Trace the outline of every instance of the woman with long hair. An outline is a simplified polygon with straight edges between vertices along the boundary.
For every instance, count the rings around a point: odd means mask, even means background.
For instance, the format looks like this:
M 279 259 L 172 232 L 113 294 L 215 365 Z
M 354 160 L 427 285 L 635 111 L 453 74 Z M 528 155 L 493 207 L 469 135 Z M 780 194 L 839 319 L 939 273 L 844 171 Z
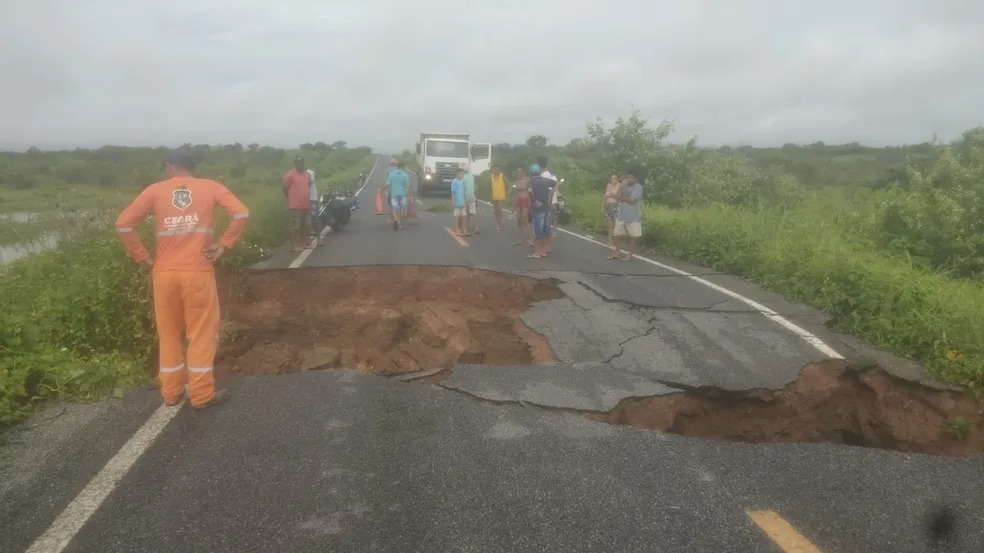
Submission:
M 533 246 L 533 237 L 532 228 L 530 220 L 530 213 L 531 199 L 529 189 L 529 178 L 523 168 L 518 168 L 516 172 L 516 180 L 512 188 L 514 196 L 514 209 L 519 228 L 520 239 L 512 244 L 515 245 L 522 245 Z
M 613 236 L 615 221 L 618 213 L 620 192 L 622 187 L 622 184 L 617 175 L 612 174 L 607 184 L 601 210 L 607 225 L 608 235 L 608 247 L 614 247 Z

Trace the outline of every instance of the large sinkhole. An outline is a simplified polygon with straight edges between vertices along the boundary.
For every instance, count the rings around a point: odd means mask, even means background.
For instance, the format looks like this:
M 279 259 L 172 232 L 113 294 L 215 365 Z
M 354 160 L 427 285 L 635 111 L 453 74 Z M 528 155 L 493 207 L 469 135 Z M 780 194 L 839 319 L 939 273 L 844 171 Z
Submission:
M 218 374 L 266 375 L 340 367 L 386 375 L 449 367 L 455 364 L 523 365 L 554 361 L 553 354 L 545 339 L 528 328 L 520 318 L 532 302 L 562 297 L 554 282 L 459 267 L 412 267 L 395 266 L 314 269 L 252 273 L 231 289 L 223 303 L 224 313 L 220 348 L 215 365 Z
M 342 367 L 380 375 L 394 375 L 432 369 L 448 369 L 456 364 L 523 366 L 557 362 L 545 337 L 529 329 L 520 318 L 533 302 L 562 298 L 557 282 L 460 267 L 408 267 L 394 266 L 311 269 L 249 273 L 235 285 L 224 286 L 222 335 L 215 368 L 219 375 L 268 375 Z M 754 443 L 821 442 L 956 456 L 984 453 L 984 422 L 979 404 L 965 395 L 900 379 L 875 366 L 858 370 L 840 359 L 805 366 L 797 380 L 778 390 L 728 391 L 699 387 L 654 397 L 625 399 L 608 413 L 584 413 L 594 420 L 708 439 Z M 448 375 L 443 375 L 422 381 L 433 384 Z
M 878 367 L 856 368 L 841 359 L 807 365 L 797 380 L 779 390 L 726 391 L 710 388 L 692 388 L 679 393 L 655 397 L 623 400 L 609 413 L 588 415 L 594 420 L 710 439 L 754 443 L 782 443 L 799 442 L 830 443 L 959 457 L 984 453 L 984 418 L 979 404 L 967 394 L 935 388 L 898 378 Z

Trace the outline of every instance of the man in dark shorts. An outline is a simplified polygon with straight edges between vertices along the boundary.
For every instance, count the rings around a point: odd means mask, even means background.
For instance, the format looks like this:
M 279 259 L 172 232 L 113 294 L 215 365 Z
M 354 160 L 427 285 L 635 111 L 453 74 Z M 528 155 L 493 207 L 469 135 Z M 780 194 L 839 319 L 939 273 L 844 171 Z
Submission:
M 307 172 L 304 159 L 299 156 L 294 159 L 294 169 L 287 172 L 283 178 L 283 192 L 287 199 L 292 218 L 292 239 L 293 251 L 300 252 L 309 247 L 313 248 L 317 244 L 317 240 L 311 241 L 312 230 L 311 221 L 310 184 L 311 175 Z
M 532 194 L 532 201 L 531 210 L 534 235 L 534 252 L 527 257 L 533 259 L 539 259 L 547 256 L 550 251 L 551 229 L 551 206 L 550 201 L 556 182 L 541 175 L 540 165 L 533 163 L 530 168 L 530 182 L 529 186 Z

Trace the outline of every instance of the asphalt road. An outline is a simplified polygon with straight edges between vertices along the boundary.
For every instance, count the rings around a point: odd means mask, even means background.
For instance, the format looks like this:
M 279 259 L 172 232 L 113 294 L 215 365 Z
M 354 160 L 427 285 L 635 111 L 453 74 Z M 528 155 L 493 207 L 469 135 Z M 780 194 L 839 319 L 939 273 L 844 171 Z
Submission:
M 620 398 L 670 393 L 661 382 L 729 389 L 776 388 L 795 379 L 803 365 L 836 355 L 877 359 L 901 376 L 919 378 L 918 368 L 824 329 L 822 315 L 737 279 L 663 258 L 627 263 L 607 261 L 605 248 L 578 236 L 561 232 L 549 259 L 526 260 L 526 249 L 513 246 L 514 222 L 496 233 L 489 208 L 482 209 L 481 234 L 460 243 L 449 235 L 450 213 L 424 211 L 402 231 L 394 232 L 372 209 L 374 189 L 385 179 L 381 163 L 362 195 L 362 208 L 345 231 L 327 236 L 326 245 L 301 256 L 283 250 L 258 268 L 364 265 L 459 265 L 559 279 L 566 298 L 536 304 L 523 319 L 549 339 L 560 363 L 534 367 L 454 367 L 451 378 L 436 386 L 335 370 L 231 380 L 234 398 L 220 408 L 200 412 L 161 409 L 154 389 L 132 390 L 120 401 L 56 406 L 9 433 L 0 449 L 0 551 L 146 552 L 203 551 L 490 551 L 929 552 L 927 516 L 934 505 L 945 504 L 958 515 L 954 538 L 939 551 L 984 551 L 984 456 L 963 460 L 824 444 L 745 444 L 716 442 L 593 422 L 576 411 L 605 411 Z

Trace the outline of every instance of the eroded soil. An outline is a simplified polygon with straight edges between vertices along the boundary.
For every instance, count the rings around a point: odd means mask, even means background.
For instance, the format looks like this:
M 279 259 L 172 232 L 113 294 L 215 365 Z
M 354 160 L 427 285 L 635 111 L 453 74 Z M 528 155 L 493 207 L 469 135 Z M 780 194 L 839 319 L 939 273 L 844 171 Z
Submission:
M 532 302 L 558 298 L 562 296 L 554 282 L 459 267 L 349 267 L 256 273 L 248 275 L 225 300 L 221 343 L 216 362 L 217 374 L 269 375 L 317 369 L 344 367 L 376 374 L 396 374 L 450 366 L 456 363 L 516 365 L 550 362 L 555 359 L 544 337 L 529 330 L 520 318 Z
M 978 403 L 964 394 L 936 389 L 897 378 L 877 367 L 855 370 L 839 359 L 805 366 L 799 379 L 778 391 L 757 390 L 745 392 L 727 392 L 710 389 L 693 389 L 667 396 L 625 401 L 608 414 L 590 416 L 597 420 L 697 437 L 744 442 L 826 442 L 952 456 L 964 456 L 984 452 L 984 420 Z

